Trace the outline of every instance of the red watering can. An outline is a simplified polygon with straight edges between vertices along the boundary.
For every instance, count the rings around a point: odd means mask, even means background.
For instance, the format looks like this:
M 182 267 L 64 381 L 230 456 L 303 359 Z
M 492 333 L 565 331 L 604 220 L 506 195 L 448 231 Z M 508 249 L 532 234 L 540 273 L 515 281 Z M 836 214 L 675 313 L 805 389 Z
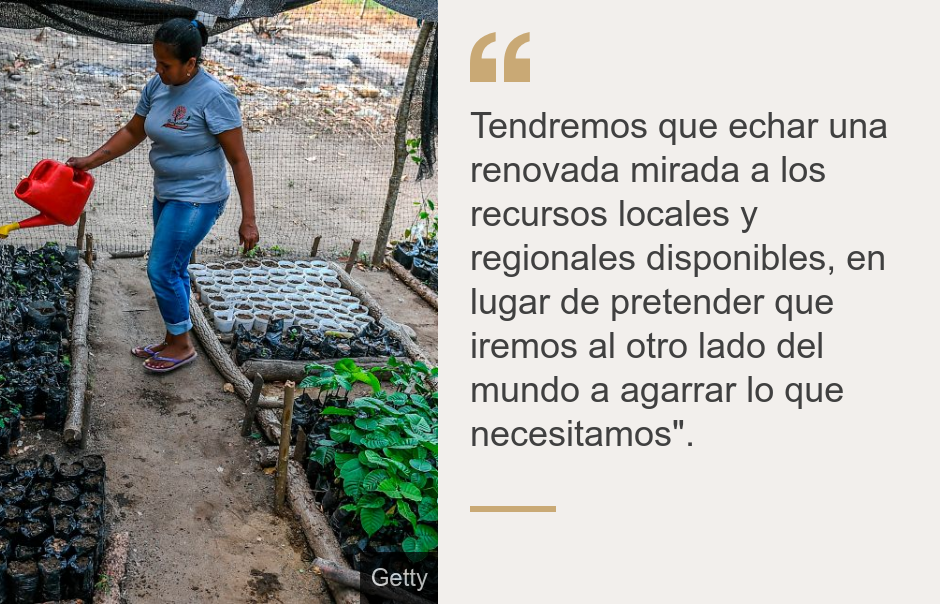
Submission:
M 54 160 L 44 159 L 35 166 L 28 177 L 21 181 L 14 192 L 17 197 L 39 211 L 38 215 L 19 222 L 11 223 L 0 227 L 0 239 L 7 237 L 12 230 L 60 224 L 70 226 L 75 224 L 83 211 L 94 185 L 94 179 L 88 172 L 80 171 Z

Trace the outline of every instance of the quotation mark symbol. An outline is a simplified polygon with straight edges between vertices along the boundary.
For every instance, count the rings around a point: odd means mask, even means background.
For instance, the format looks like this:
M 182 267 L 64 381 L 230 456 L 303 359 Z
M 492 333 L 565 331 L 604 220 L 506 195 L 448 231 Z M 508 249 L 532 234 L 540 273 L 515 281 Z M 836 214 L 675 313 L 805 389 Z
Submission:
M 492 32 L 481 38 L 475 43 L 471 52 L 470 63 L 470 82 L 497 82 L 497 63 L 495 58 L 483 58 L 482 54 L 485 48 L 496 41 L 496 33 Z M 530 82 L 530 59 L 520 59 L 515 57 L 521 46 L 530 41 L 530 33 L 528 32 L 513 39 L 508 45 L 504 58 L 504 82 Z

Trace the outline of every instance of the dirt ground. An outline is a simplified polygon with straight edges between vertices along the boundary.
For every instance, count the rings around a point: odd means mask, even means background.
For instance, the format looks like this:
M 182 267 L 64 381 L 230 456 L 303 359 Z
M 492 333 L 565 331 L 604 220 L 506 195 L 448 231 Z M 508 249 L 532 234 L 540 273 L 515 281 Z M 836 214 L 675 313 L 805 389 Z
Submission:
M 108 532 L 129 531 L 132 545 L 123 593 L 128 604 L 228 602 L 235 603 L 328 604 L 332 599 L 323 581 L 310 572 L 311 554 L 295 521 L 273 515 L 273 477 L 259 468 L 255 456 L 262 443 L 239 436 L 243 407 L 236 395 L 223 392 L 224 381 L 204 355 L 192 365 L 165 376 L 148 375 L 128 350 L 134 345 L 155 341 L 162 333 L 162 323 L 146 276 L 144 260 L 101 260 L 95 266 L 89 334 L 91 406 L 90 423 L 85 452 L 103 454 L 108 466 Z M 354 277 L 372 293 L 389 317 L 411 326 L 418 333 L 418 342 L 436 364 L 437 358 L 437 314 L 388 271 L 354 270 Z M 48 451 L 67 456 L 57 433 L 26 433 L 20 447 L 31 454 Z
M 157 340 L 162 334 L 162 322 L 149 286 L 142 260 L 100 262 L 95 269 L 90 330 L 92 406 L 88 450 L 103 454 L 108 464 L 111 531 L 130 531 L 132 546 L 126 585 L 127 602 L 263 602 L 302 603 L 331 601 L 321 580 L 310 574 L 305 543 L 296 526 L 272 515 L 273 479 L 259 470 L 254 458 L 258 444 L 241 438 L 239 430 L 244 407 L 234 395 L 223 393 L 223 381 L 205 357 L 192 366 L 164 376 L 147 375 L 129 351 L 132 346 Z

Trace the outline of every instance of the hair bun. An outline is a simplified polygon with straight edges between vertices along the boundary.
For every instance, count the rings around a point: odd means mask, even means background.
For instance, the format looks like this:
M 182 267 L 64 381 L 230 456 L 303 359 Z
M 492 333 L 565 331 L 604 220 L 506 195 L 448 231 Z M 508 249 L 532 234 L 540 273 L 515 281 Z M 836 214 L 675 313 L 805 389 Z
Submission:
M 208 36 L 208 31 L 204 24 L 201 21 L 195 20 L 193 22 L 199 32 L 201 39 L 202 45 L 205 46 L 208 44 L 209 34 Z

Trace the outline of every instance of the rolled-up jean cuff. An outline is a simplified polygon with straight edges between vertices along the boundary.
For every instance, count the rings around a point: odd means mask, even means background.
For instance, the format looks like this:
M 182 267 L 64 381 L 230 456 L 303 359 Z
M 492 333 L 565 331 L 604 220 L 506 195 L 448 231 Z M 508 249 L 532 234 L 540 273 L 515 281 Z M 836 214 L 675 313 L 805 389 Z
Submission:
M 170 334 L 175 336 L 184 334 L 191 330 L 193 326 L 191 320 L 187 319 L 186 321 L 174 324 L 168 323 L 165 324 L 167 330 Z

